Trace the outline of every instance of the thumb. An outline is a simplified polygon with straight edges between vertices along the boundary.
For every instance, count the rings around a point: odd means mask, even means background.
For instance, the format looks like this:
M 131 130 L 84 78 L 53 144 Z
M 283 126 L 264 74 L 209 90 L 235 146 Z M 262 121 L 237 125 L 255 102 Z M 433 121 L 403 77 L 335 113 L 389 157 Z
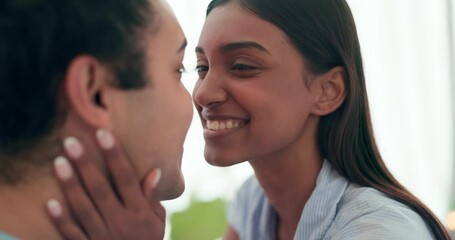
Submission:
M 154 169 L 156 170 L 150 172 L 146 175 L 142 185 L 142 190 L 147 199 L 152 200 L 156 200 L 157 198 L 156 193 L 155 195 L 155 190 L 161 178 L 161 170 L 159 169 Z
M 146 175 L 142 185 L 142 189 L 144 194 L 149 201 L 150 206 L 152 207 L 159 218 L 163 220 L 165 219 L 166 212 L 164 208 L 161 204 L 159 200 L 155 190 L 157 185 L 158 185 L 161 178 L 161 170 L 159 169 L 155 169 L 157 170 L 152 171 Z

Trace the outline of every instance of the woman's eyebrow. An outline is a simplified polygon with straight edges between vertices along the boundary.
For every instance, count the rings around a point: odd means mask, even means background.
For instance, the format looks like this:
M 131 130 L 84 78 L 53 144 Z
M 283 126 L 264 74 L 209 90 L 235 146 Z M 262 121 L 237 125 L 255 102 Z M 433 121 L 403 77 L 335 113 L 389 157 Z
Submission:
M 255 42 L 250 41 L 247 41 L 243 42 L 236 42 L 227 44 L 222 47 L 221 48 L 221 53 L 225 53 L 236 50 L 240 49 L 251 48 L 259 50 L 264 52 L 270 54 L 270 53 L 266 48 L 259 44 Z
M 196 53 L 205 54 L 204 51 L 204 49 L 202 47 L 198 46 L 195 48 L 195 51 Z
M 241 49 L 250 48 L 257 49 L 264 52 L 268 54 L 270 54 L 270 53 L 265 47 L 255 42 L 247 41 L 245 42 L 236 42 L 227 44 L 221 47 L 220 52 L 224 54 L 225 53 L 236 50 Z M 199 46 L 197 46 L 195 50 L 197 52 L 195 53 L 205 54 L 203 48 Z

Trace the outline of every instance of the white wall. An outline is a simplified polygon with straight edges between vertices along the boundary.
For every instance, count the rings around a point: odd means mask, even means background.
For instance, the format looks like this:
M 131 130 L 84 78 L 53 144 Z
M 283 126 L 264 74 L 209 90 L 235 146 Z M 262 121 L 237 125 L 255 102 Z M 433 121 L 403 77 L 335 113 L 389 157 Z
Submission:
M 440 218 L 444 219 L 447 213 L 453 162 L 452 150 L 453 142 L 452 136 L 453 128 L 451 101 L 449 26 L 448 22 L 446 0 L 348 0 L 356 19 L 363 53 L 367 84 L 376 135 L 380 149 L 388 166 L 400 181 L 434 210 Z

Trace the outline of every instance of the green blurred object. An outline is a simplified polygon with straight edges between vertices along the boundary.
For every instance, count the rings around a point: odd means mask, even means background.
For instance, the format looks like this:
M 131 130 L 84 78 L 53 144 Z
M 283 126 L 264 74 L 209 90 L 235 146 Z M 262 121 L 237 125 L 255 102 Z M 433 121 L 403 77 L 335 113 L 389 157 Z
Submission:
M 171 217 L 171 232 L 170 236 L 172 240 L 212 240 L 221 238 L 227 226 L 226 213 L 226 204 L 224 200 L 220 199 L 217 199 L 212 201 L 206 202 L 196 200 L 192 200 L 189 208 L 181 212 L 174 213 Z

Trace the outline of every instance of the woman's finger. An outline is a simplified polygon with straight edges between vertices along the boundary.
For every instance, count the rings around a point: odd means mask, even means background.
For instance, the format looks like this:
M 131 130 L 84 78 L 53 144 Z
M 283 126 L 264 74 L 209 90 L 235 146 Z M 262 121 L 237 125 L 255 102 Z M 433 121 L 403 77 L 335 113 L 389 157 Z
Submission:
M 155 189 L 159 182 L 161 178 L 161 171 L 160 169 L 156 169 L 148 174 L 143 181 L 142 190 L 144 194 L 147 198 L 149 201 L 149 205 L 155 213 L 158 218 L 164 220 L 165 218 L 166 213 L 164 207 L 161 205 L 160 200 L 156 193 Z
M 72 190 L 69 194 L 74 194 L 73 198 L 78 199 L 73 205 L 78 209 L 75 217 L 82 222 L 88 239 L 162 239 L 164 235 L 165 219 L 165 211 L 154 191 L 161 175 L 160 169 L 151 172 L 144 181 L 147 190 L 143 192 L 138 178 L 129 162 L 120 144 L 116 144 L 113 136 L 108 132 L 99 131 L 96 135 L 103 153 L 108 171 L 114 179 L 114 187 L 107 181 L 107 177 L 103 174 L 90 158 L 89 153 L 85 154 L 81 143 L 75 138 L 67 138 L 64 142 L 65 151 L 74 161 L 76 169 L 88 193 L 84 192 L 81 185 L 72 184 L 73 178 L 78 183 L 76 174 L 72 173 L 67 161 L 59 164 L 58 173 L 59 177 L 65 185 L 63 187 Z M 114 192 L 116 189 L 127 207 L 121 204 Z M 98 223 L 93 223 L 94 219 L 98 219 L 104 226 Z M 93 225 L 92 229 L 85 224 Z M 106 232 L 105 238 L 102 231 Z M 82 195 L 86 199 L 80 199 Z
M 46 207 L 47 212 L 52 222 L 57 230 L 65 240 L 87 240 L 87 238 L 83 232 L 77 224 L 73 220 L 70 216 L 68 212 L 64 211 L 62 205 L 56 199 L 52 199 L 47 202 Z
M 151 208 L 152 208 L 155 213 L 156 217 L 162 222 L 165 223 L 166 215 L 166 211 L 164 207 L 161 203 L 160 201 L 153 201 L 149 203 Z
M 78 172 L 81 179 L 94 205 L 98 209 L 104 220 L 116 217 L 123 208 L 114 192 L 110 183 L 95 163 L 93 158 L 88 154 L 85 153 L 82 145 L 79 140 L 73 137 L 69 137 L 64 140 L 64 146 L 65 150 L 71 159 Z
M 80 224 L 85 230 L 90 239 L 103 239 L 107 233 L 105 225 L 98 212 L 83 189 L 66 157 L 61 156 L 56 158 L 54 163 L 55 171 L 60 183 L 62 189 L 73 212 L 73 214 L 77 219 Z M 78 225 L 74 223 L 68 214 L 61 215 L 60 221 L 64 223 L 63 226 L 67 228 L 66 233 L 75 233 L 81 230 L 77 230 Z M 63 212 L 63 210 L 56 201 L 51 201 L 47 206 L 54 207 L 54 211 L 50 213 L 56 213 Z M 51 216 L 56 216 L 59 214 L 54 214 Z M 57 211 L 60 207 L 61 211 Z
M 116 144 L 114 136 L 108 131 L 100 128 L 96 133 L 97 140 L 102 150 L 106 164 L 113 178 L 116 187 L 121 197 L 123 202 L 128 209 L 141 211 L 140 210 L 147 206 L 147 202 L 140 188 L 140 180 L 132 167 L 121 144 Z

